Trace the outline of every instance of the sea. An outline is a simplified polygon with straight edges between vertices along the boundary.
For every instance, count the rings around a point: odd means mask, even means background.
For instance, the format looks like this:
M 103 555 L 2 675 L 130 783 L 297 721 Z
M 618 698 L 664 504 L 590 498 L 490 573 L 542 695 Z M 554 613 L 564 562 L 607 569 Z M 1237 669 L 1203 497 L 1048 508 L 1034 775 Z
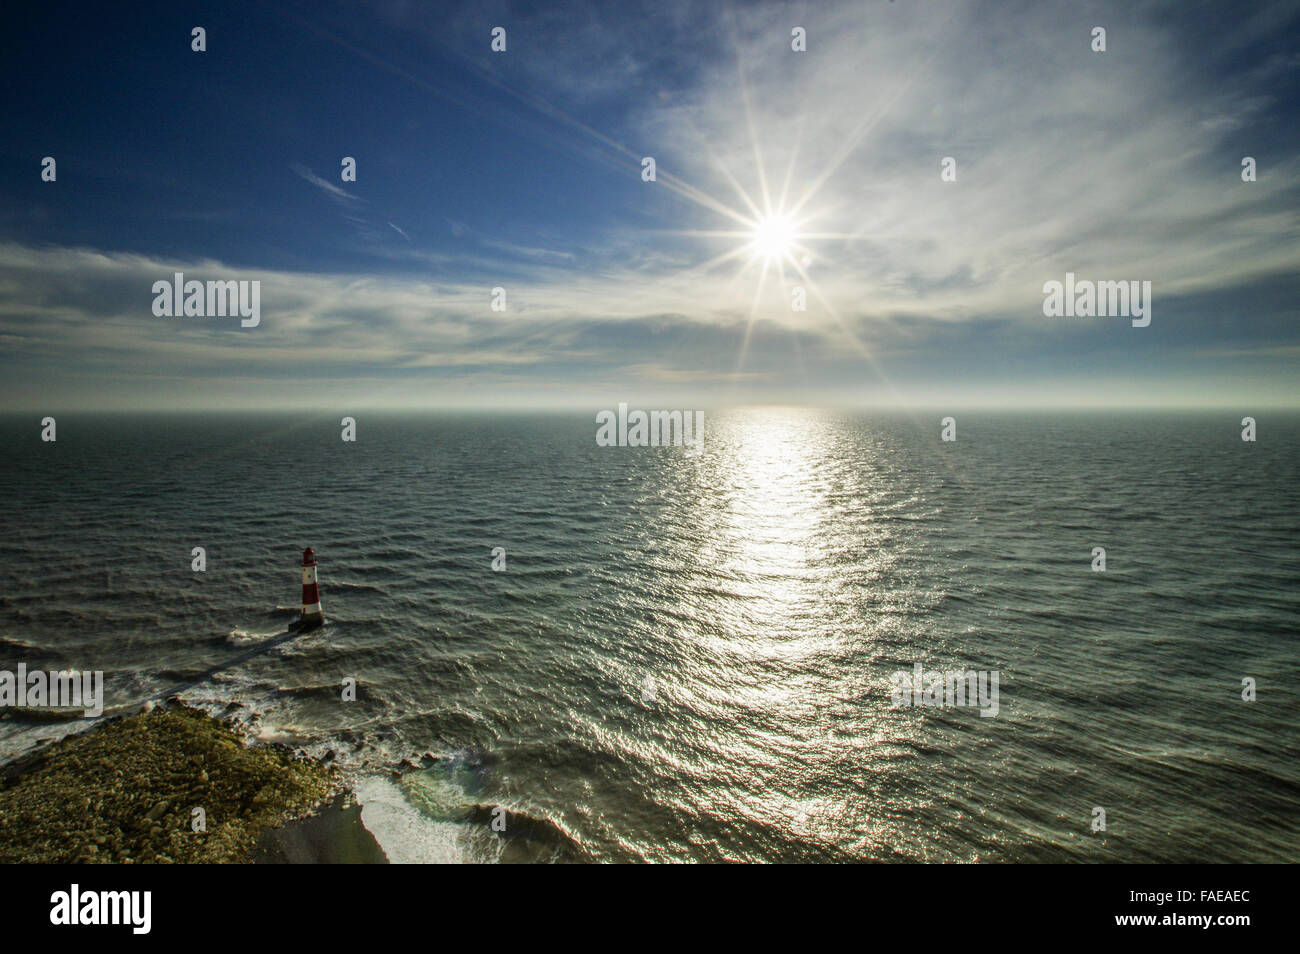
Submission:
M 364 823 L 393 862 L 1297 862 L 1300 854 L 1300 416 L 1258 411 L 1256 441 L 1242 440 L 1242 412 L 953 412 L 955 441 L 942 440 L 941 414 L 762 407 L 706 412 L 702 447 L 599 447 L 595 413 L 355 413 L 355 441 L 342 440 L 342 415 L 58 413 L 56 441 L 43 441 L 39 413 L 0 418 L 0 668 L 103 670 L 106 706 L 129 706 L 182 684 L 185 701 L 241 722 L 255 742 L 280 742 L 341 766 L 357 795 Z M 923 705 L 897 679 L 921 670 L 996 675 L 998 707 Z M 0 718 L 0 762 L 90 723 L 30 721 L 14 709 Z M 326 625 L 275 643 L 300 614 L 302 551 L 314 548 Z

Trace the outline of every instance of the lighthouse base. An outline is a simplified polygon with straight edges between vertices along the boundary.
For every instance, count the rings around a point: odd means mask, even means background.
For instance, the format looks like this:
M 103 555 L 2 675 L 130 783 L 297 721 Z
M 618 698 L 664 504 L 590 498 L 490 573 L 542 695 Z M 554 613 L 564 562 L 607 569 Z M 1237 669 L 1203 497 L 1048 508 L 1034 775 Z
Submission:
M 299 626 L 300 629 L 308 629 L 317 627 L 323 625 L 324 621 L 324 616 L 319 604 L 310 608 L 304 608 L 300 619 Z

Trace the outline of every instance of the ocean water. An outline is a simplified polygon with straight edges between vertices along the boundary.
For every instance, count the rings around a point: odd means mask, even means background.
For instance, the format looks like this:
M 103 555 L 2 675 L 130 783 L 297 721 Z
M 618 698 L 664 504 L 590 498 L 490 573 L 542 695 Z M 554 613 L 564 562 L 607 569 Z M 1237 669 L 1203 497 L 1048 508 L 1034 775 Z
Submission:
M 315 548 L 328 624 L 234 666 L 184 692 L 190 702 L 241 718 L 255 735 L 335 758 L 354 778 L 365 821 L 394 861 L 882 861 L 1291 862 L 1300 859 L 1300 488 L 1300 418 L 1260 413 L 1258 442 L 1240 441 L 1240 414 L 958 414 L 958 441 L 939 441 L 939 415 L 875 415 L 790 408 L 708 413 L 703 450 L 596 447 L 593 415 L 358 416 L 358 441 L 341 441 L 339 417 L 58 415 L 58 442 L 41 443 L 38 416 L 1 419 L 0 667 L 104 669 L 107 704 L 127 704 L 186 681 L 282 632 L 297 614 L 301 549 Z M 891 706 L 891 674 L 920 663 L 928 670 L 987 670 L 999 673 L 999 711 Z M 12 711 L 0 720 L 0 759 L 76 726 L 26 721 Z M 1243 677 L 1257 679 L 1258 701 L 1241 700 Z M 192 547 L 206 548 L 206 572 L 191 571 Z M 341 702 L 340 684 L 356 679 L 358 701 Z M 1095 546 L 1106 548 L 1106 572 L 1090 569 Z M 505 547 L 506 569 L 492 570 L 493 547 Z M 1106 831 L 1091 830 L 1096 807 L 1106 811 Z

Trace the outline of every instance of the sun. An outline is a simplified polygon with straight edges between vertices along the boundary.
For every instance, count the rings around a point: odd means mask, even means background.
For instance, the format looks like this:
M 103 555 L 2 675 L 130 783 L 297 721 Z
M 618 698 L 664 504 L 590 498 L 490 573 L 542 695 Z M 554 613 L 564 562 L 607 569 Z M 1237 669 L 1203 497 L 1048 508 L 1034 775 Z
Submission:
M 750 243 L 756 257 L 760 257 L 767 261 L 783 261 L 791 257 L 797 245 L 799 236 L 797 226 L 789 216 L 782 214 L 771 214 L 759 220 L 754 228 Z

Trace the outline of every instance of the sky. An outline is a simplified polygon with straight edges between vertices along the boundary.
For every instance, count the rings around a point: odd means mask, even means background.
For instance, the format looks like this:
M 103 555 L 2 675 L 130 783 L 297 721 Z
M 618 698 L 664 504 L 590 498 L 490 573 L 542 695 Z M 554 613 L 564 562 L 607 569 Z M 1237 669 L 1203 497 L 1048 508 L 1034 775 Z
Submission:
M 665 409 L 750 404 L 1044 408 L 1221 406 L 1248 411 L 1300 405 L 1300 4 L 1247 2 L 719 2 L 474 2 L 133 4 L 130 13 L 54 2 L 8 14 L 0 49 L 0 410 L 612 407 L 620 401 Z M 260 281 L 260 323 L 246 329 L 236 317 L 155 316 L 153 284 L 180 271 L 187 280 Z M 1044 316 L 1045 282 L 1077 280 L 1151 282 L 1151 320 Z M 356 159 L 356 181 L 340 178 L 343 157 Z M 1242 181 L 1242 157 L 1256 160 L 1256 181 Z M 192 50 L 192 28 L 205 28 L 206 51 Z M 493 28 L 505 29 L 506 50 L 491 50 Z M 656 180 L 643 179 L 643 157 L 655 158 Z M 780 240 L 754 246 L 776 220 Z M 45 156 L 55 159 L 55 181 L 42 180 Z M 493 288 L 505 289 L 505 310 L 493 311 Z M 803 28 L 807 49 L 791 49 L 794 28 Z M 1106 29 L 1106 51 L 1093 51 L 1097 26 Z M 955 180 L 941 177 L 945 156 L 955 160 Z

